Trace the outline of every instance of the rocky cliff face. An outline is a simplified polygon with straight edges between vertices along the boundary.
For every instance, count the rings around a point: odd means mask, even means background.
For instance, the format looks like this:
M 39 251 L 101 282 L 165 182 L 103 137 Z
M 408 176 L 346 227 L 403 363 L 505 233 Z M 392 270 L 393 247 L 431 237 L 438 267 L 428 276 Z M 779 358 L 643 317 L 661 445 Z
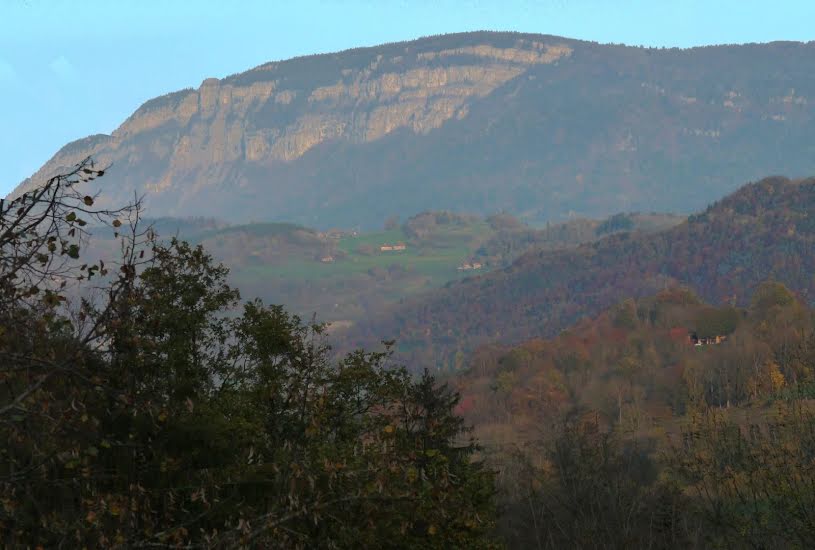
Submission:
M 153 203 L 178 180 L 187 180 L 194 173 L 196 189 L 223 183 L 224 170 L 218 168 L 229 163 L 269 164 L 292 161 L 322 142 L 340 140 L 355 144 L 371 142 L 401 128 L 423 135 L 450 119 L 467 117 L 468 99 L 483 97 L 525 71 L 531 65 L 552 63 L 571 54 L 571 47 L 557 41 L 549 43 L 519 38 L 511 48 L 481 44 L 428 52 L 419 47 L 407 47 L 398 55 L 386 57 L 373 48 L 363 54 L 371 60 L 363 66 L 344 65 L 341 58 L 331 67 L 333 74 L 309 74 L 308 83 L 288 83 L 287 64 L 270 63 L 236 77 L 204 80 L 198 89 L 173 93 L 146 103 L 109 136 L 98 135 L 69 144 L 18 189 L 22 191 L 54 173 L 91 155 L 102 165 L 125 166 L 148 161 L 163 167 L 143 182 L 144 190 L 150 193 Z M 114 174 L 127 178 L 126 171 L 120 168 Z
M 294 221 L 319 226 L 342 224 L 377 225 L 390 214 L 410 215 L 427 207 L 489 212 L 501 207 L 528 217 L 557 218 L 571 211 L 592 215 L 651 205 L 666 209 L 697 206 L 690 200 L 674 200 L 658 205 L 648 202 L 665 195 L 666 168 L 688 172 L 687 160 L 701 155 L 701 180 L 713 180 L 701 203 L 726 192 L 729 184 L 751 174 L 716 175 L 708 153 L 725 147 L 725 156 L 734 156 L 760 146 L 742 135 L 757 123 L 766 136 L 784 126 L 788 141 L 811 127 L 815 88 L 806 73 L 814 49 L 802 45 L 775 52 L 767 45 L 759 58 L 810 57 L 802 66 L 780 64 L 784 83 L 756 91 L 762 68 L 749 48 L 672 52 L 594 45 L 555 37 L 501 33 L 474 33 L 439 37 L 268 64 L 224 79 L 206 79 L 198 89 L 173 93 L 147 102 L 110 135 L 94 136 L 69 144 L 14 192 L 20 192 L 90 155 L 111 169 L 103 180 L 105 200 L 115 204 L 144 193 L 150 215 L 213 215 L 229 219 Z M 751 155 L 747 171 L 784 167 L 773 154 Z M 810 167 L 799 145 L 781 154 L 789 168 Z M 733 74 L 714 74 L 721 64 Z M 723 53 L 741 59 L 722 61 Z M 744 81 L 752 70 L 755 82 Z

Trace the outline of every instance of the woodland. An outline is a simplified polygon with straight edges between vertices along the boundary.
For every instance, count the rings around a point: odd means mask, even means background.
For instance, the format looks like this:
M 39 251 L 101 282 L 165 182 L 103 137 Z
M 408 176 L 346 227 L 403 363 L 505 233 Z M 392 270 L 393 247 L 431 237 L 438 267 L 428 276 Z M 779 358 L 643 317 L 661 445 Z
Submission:
M 355 327 L 347 338 L 358 345 L 370 345 L 382 337 L 396 339 L 399 350 L 406 361 L 419 361 L 445 371 L 461 368 L 460 357 L 491 341 L 517 342 L 536 337 L 552 337 L 583 318 L 594 316 L 628 298 L 643 298 L 673 286 L 688 286 L 711 304 L 732 303 L 746 308 L 759 285 L 771 277 L 801 294 L 802 299 L 810 304 L 815 294 L 815 257 L 812 253 L 815 233 L 811 212 L 815 209 L 815 180 L 772 177 L 748 184 L 683 222 L 660 232 L 620 232 L 576 246 L 557 249 L 535 248 L 528 250 L 507 267 L 454 282 L 423 296 L 412 297 L 390 311 L 382 312 Z
M 618 233 L 570 251 L 531 251 L 503 269 L 450 286 L 485 289 L 462 306 L 481 323 L 489 317 L 472 309 L 475 302 L 508 327 L 517 321 L 489 290 L 533 266 L 547 265 L 555 285 L 583 299 L 551 307 L 565 331 L 542 315 L 519 324 L 514 343 L 471 342 L 471 348 L 454 350 L 454 364 L 440 368 L 417 353 L 404 360 L 393 340 L 346 351 L 329 347 L 325 325 L 242 295 L 228 283 L 228 270 L 201 245 L 159 237 L 138 202 L 111 209 L 78 189 L 105 173 L 89 159 L 12 200 L 0 202 L 0 438 L 0 541 L 9 548 L 807 548 L 815 546 L 815 416 L 815 311 L 810 307 L 812 223 L 809 214 L 815 183 L 777 178 L 752 184 L 682 224 L 655 234 Z M 661 275 L 659 288 L 629 286 L 611 258 L 641 258 L 642 277 Z M 86 252 L 89 228 L 109 233 L 119 244 L 118 255 L 102 259 Z M 577 254 L 591 279 L 578 279 L 565 267 Z M 614 217 L 602 231 L 612 232 L 629 222 Z M 504 294 L 505 304 L 530 301 L 525 295 Z M 718 273 L 708 258 L 733 266 Z M 604 295 L 588 293 L 591 287 L 617 289 Z

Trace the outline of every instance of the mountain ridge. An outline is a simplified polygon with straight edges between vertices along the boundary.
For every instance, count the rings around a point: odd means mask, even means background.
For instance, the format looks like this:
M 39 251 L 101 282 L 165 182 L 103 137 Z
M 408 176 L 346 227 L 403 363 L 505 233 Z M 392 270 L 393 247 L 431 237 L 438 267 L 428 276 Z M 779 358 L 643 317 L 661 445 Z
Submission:
M 445 35 L 272 62 L 220 79 L 205 79 L 199 88 L 172 92 L 146 102 L 109 135 L 99 134 L 71 142 L 14 192 L 19 193 L 60 168 L 93 154 L 102 165 L 111 164 L 102 198 L 114 204 L 144 193 L 150 216 L 210 215 L 234 221 L 259 220 L 291 222 L 318 227 L 378 227 L 386 217 L 439 209 L 487 214 L 503 209 L 531 221 L 562 220 L 571 215 L 599 218 L 621 211 L 692 211 L 734 189 L 740 182 L 778 171 L 800 176 L 815 172 L 815 150 L 806 138 L 815 128 L 815 43 L 786 43 L 662 50 L 594 43 L 546 35 L 479 32 Z M 679 193 L 680 182 L 694 182 Z

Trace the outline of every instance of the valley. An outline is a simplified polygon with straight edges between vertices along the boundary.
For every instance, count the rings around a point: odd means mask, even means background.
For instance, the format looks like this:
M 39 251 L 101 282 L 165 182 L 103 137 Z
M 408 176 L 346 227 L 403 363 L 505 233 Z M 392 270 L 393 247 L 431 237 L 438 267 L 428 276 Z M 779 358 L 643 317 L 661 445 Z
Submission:
M 146 100 L 113 130 L 69 142 L 0 201 L 0 438 L 0 545 L 11 548 L 472 548 L 603 549 L 814 548 L 815 528 L 815 42 L 770 42 L 675 48 L 605 44 L 546 34 L 473 30 L 272 61 Z M 0 84 L 24 85 L 0 58 Z M 309 16 L 317 20 L 332 6 L 327 1 Z
M 317 313 L 319 320 L 335 324 L 335 329 L 345 329 L 407 300 L 466 278 L 508 267 L 515 259 L 532 250 L 560 250 L 590 242 L 620 231 L 653 232 L 681 223 L 684 217 L 664 214 L 620 214 L 606 220 L 577 219 L 540 228 L 531 227 L 506 214 L 497 214 L 486 218 L 440 211 L 417 214 L 401 224 L 393 222 L 390 229 L 378 231 L 334 230 L 322 231 L 292 224 L 266 224 L 232 225 L 208 219 L 148 219 L 160 237 L 179 236 L 204 247 L 218 260 L 230 267 L 230 281 L 247 296 L 258 296 L 270 303 L 282 304 L 305 319 Z M 389 251 L 394 245 L 406 248 Z
M 440 370 L 454 369 L 461 364 L 461 356 L 490 341 L 513 342 L 536 336 L 553 336 L 586 316 L 591 316 L 625 299 L 642 297 L 678 285 L 686 285 L 712 303 L 747 303 L 760 282 L 772 278 L 789 286 L 810 303 L 815 292 L 812 211 L 815 204 L 815 183 L 811 180 L 792 180 L 776 177 L 749 184 L 680 224 L 652 234 L 624 232 L 572 248 L 557 250 L 534 250 L 524 254 L 505 269 L 460 281 L 412 300 L 361 325 L 349 337 L 353 343 L 369 345 L 382 338 L 398 340 L 407 361 L 431 362 Z

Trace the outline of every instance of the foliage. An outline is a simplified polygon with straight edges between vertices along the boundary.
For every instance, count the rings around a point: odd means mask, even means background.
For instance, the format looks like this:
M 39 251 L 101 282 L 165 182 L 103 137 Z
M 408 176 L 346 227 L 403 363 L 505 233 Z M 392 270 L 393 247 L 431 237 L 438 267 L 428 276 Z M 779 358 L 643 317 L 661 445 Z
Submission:
M 461 419 L 454 412 L 459 395 L 427 373 L 416 380 L 390 361 L 390 352 L 354 351 L 334 362 L 323 340 L 324 325 L 303 322 L 280 307 L 254 300 L 239 306 L 239 293 L 226 284 L 227 271 L 199 247 L 174 239 L 162 244 L 138 228 L 137 210 L 117 269 L 101 280 L 93 296 L 72 298 L 47 288 L 58 299 L 34 301 L 16 285 L 37 255 L 24 262 L 8 262 L 7 250 L 27 250 L 31 242 L 49 246 L 48 237 L 20 233 L 3 251 L 2 276 L 11 291 L 0 316 L 0 435 L 6 443 L 0 451 L 0 540 L 8 547 L 377 547 L 490 547 L 494 511 L 492 474 L 475 456 L 477 449 Z M 59 229 L 77 219 L 55 208 L 70 197 L 60 179 L 51 200 L 37 202 Z M 60 276 L 73 272 L 67 263 Z M 78 279 L 91 269 L 84 265 Z M 15 274 L 8 266 L 22 266 Z
M 466 401 L 472 405 L 466 417 L 475 424 L 483 440 L 490 441 L 490 433 L 499 425 L 516 440 L 534 439 L 542 418 L 556 418 L 573 408 L 596 412 L 604 425 L 614 424 L 626 429 L 646 431 L 675 417 L 711 406 L 736 406 L 776 399 L 794 399 L 812 383 L 815 358 L 815 313 L 796 301 L 775 309 L 775 324 L 769 325 L 758 311 L 705 305 L 685 289 L 669 289 L 649 298 L 625 301 L 593 319 L 584 320 L 552 340 L 533 339 L 513 346 L 490 345 L 479 348 L 467 362 L 468 368 L 455 379 Z M 729 335 L 720 343 L 694 347 L 690 334 Z M 734 323 L 720 326 L 709 319 Z
M 597 227 L 596 232 L 598 235 L 602 235 L 619 231 L 624 231 L 631 230 L 635 224 L 629 215 L 620 213 L 609 218 L 602 223 Z
M 739 309 L 706 305 L 685 288 L 668 289 L 650 298 L 625 301 L 594 318 L 583 321 L 551 340 L 534 339 L 512 346 L 484 345 L 467 362 L 469 368 L 454 378 L 462 394 L 462 414 L 475 425 L 476 434 L 485 445 L 488 463 L 496 469 L 501 508 L 499 531 L 511 547 L 566 548 L 720 548 L 765 547 L 806 548 L 812 546 L 811 488 L 815 482 L 812 405 L 812 367 L 815 363 L 815 311 L 801 304 L 786 288 L 771 281 L 760 285 L 755 295 L 785 297 L 771 300 L 771 323 L 762 308 Z M 688 335 L 709 319 L 737 320 L 727 341 L 695 347 Z
M 815 419 L 804 401 L 777 408 L 773 417 L 752 420 L 744 425 L 714 410 L 695 417 L 682 434 L 682 443 L 674 448 L 669 465 L 695 497 L 704 531 L 716 547 L 755 547 L 811 548 L 815 542 L 815 518 L 812 485 L 815 480 Z
M 439 226 L 466 226 L 477 222 L 478 218 L 474 216 L 468 216 L 446 211 L 433 211 L 429 212 L 423 212 L 413 216 L 406 221 L 402 227 L 402 229 L 407 236 L 412 239 L 423 239 L 427 238 L 437 231 Z
M 547 441 L 524 449 L 506 460 L 515 470 L 508 512 L 502 516 L 501 531 L 516 547 L 557 548 L 687 548 L 698 546 L 700 534 L 685 512 L 689 502 L 676 483 L 658 477 L 658 467 L 651 455 L 652 450 L 647 443 L 624 440 L 615 432 L 602 432 L 596 421 L 578 419 L 559 426 Z
M 515 342 L 538 337 L 552 337 L 585 317 L 595 315 L 627 298 L 642 298 L 674 286 L 687 286 L 710 303 L 748 306 L 759 285 L 771 277 L 810 304 L 815 296 L 815 256 L 812 245 L 815 235 L 810 213 L 815 206 L 815 180 L 793 181 L 778 177 L 750 184 L 682 224 L 658 233 L 618 233 L 592 243 L 562 250 L 535 250 L 522 255 L 507 268 L 455 283 L 421 297 L 408 300 L 393 311 L 382 313 L 356 327 L 357 342 L 364 342 L 383 337 L 398 339 L 405 358 L 448 369 L 458 348 L 467 353 L 491 341 Z M 737 320 L 731 313 L 716 322 L 717 330 L 731 331 Z

